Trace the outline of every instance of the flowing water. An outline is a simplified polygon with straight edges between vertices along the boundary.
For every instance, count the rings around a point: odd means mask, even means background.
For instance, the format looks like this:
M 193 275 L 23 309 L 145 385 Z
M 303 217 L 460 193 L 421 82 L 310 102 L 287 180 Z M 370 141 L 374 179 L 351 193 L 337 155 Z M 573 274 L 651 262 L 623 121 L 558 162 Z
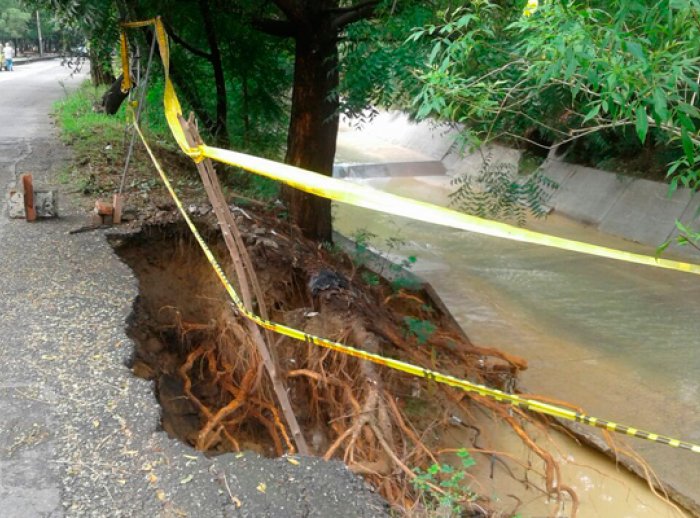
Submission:
M 700 443 L 700 358 L 697 341 L 700 331 L 700 279 L 694 276 L 477 235 L 337 204 L 334 208 L 336 228 L 349 237 L 363 229 L 375 234 L 374 247 L 398 258 L 414 255 L 418 258 L 414 270 L 432 284 L 472 340 L 479 345 L 493 346 L 528 359 L 529 369 L 523 373 L 522 382 L 529 391 L 572 402 L 591 415 Z M 559 437 L 565 479 L 578 490 L 582 505 L 578 516 L 629 517 L 674 516 L 674 511 L 657 500 L 639 479 L 617 470 L 611 460 Z M 683 494 L 700 501 L 700 455 L 634 439 L 620 439 L 644 455 L 654 470 Z M 357 180 L 386 191 L 444 205 L 448 202 L 449 182 L 443 175 L 426 177 L 372 178 Z M 655 250 L 601 234 L 595 230 L 556 216 L 529 225 L 537 230 L 632 251 L 653 254 Z M 543 509 L 531 509 L 522 516 L 536 516 Z M 399 245 L 387 238 L 399 238 Z

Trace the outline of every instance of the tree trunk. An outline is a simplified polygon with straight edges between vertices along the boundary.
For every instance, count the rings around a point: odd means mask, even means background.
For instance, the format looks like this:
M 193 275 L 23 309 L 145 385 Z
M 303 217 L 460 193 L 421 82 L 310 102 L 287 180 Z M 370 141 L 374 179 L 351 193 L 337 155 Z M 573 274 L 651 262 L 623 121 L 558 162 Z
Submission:
M 205 32 L 210 50 L 210 61 L 212 65 L 214 74 L 216 91 L 216 117 L 215 124 L 212 130 L 214 137 L 220 142 L 228 145 L 229 139 L 227 124 L 227 97 L 225 79 L 220 50 L 216 33 L 214 21 L 210 9 L 209 0 L 199 0 L 200 11 L 203 19 Z
M 329 176 L 332 174 L 339 120 L 337 90 L 339 77 L 338 66 L 337 34 L 328 21 L 322 19 L 321 23 L 312 25 L 313 30 L 305 31 L 296 37 L 294 84 L 292 99 L 291 117 L 285 161 L 290 164 Z M 331 204 L 329 200 L 289 188 L 285 188 L 284 196 L 289 205 L 291 221 L 298 226 L 305 236 L 320 241 L 332 241 L 331 215 Z

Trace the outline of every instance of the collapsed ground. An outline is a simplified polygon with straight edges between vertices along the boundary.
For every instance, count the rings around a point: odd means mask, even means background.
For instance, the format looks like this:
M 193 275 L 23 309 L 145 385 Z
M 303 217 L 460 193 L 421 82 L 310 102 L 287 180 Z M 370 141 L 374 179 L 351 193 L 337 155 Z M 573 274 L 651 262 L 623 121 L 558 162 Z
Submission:
M 294 449 L 261 362 L 240 318 L 234 312 L 213 271 L 184 225 L 173 223 L 148 226 L 139 233 L 115 243 L 118 253 L 138 273 L 141 294 L 129 331 L 137 346 L 132 366 L 136 374 L 155 381 L 164 430 L 199 449 L 213 453 L 251 449 L 268 456 L 280 455 Z M 473 402 L 466 394 L 283 337 L 270 337 L 306 440 L 317 456 L 343 459 L 353 471 L 369 480 L 396 509 L 425 509 L 438 506 L 440 500 L 482 516 L 492 511 L 488 499 L 479 496 L 468 469 L 473 461 L 468 449 L 441 455 L 441 450 L 467 447 L 445 442 L 444 429 L 460 425 L 478 431 L 470 422 L 479 407 L 493 411 L 529 442 L 521 416 L 483 398 Z M 273 320 L 319 335 L 509 390 L 524 362 L 493 350 L 475 347 L 410 275 L 394 270 L 391 283 L 364 266 L 364 247 L 346 253 L 336 248 L 325 249 L 290 232 L 281 209 L 258 211 L 237 208 L 235 212 Z M 557 481 L 555 464 L 547 453 L 531 441 L 532 449 L 545 460 L 544 482 L 554 494 L 569 490 Z M 197 222 L 225 265 L 227 255 L 210 215 Z M 459 478 L 441 467 L 457 462 Z M 161 217 L 173 214 L 161 203 Z M 205 206 L 192 212 L 209 212 Z M 480 449 L 475 438 L 472 451 Z
M 240 316 L 233 310 L 215 276 L 150 169 L 144 151 L 137 148 L 126 186 L 126 211 L 133 233 L 115 239 L 114 246 L 139 277 L 141 294 L 129 328 L 136 345 L 132 366 L 136 375 L 152 380 L 162 406 L 162 427 L 170 434 L 210 454 L 249 448 L 270 456 L 292 451 L 294 445 L 267 376 Z M 497 510 L 469 471 L 481 446 L 473 413 L 483 409 L 508 424 L 543 462 L 541 467 L 526 466 L 539 480 L 538 494 L 555 497 L 553 507 L 576 511 L 576 495 L 560 481 L 554 457 L 530 438 L 527 423 L 543 421 L 502 405 L 322 349 L 273 335 L 267 340 L 277 359 L 305 438 L 316 455 L 344 460 L 351 470 L 363 475 L 398 510 L 427 512 L 440 506 L 484 516 Z M 325 337 L 510 391 L 525 362 L 494 350 L 475 347 L 440 307 L 411 277 L 390 266 L 374 271 L 367 266 L 367 248 L 361 243 L 347 251 L 306 241 L 287 223 L 285 208 L 272 199 L 262 203 L 249 199 L 272 189 L 243 172 L 223 171 L 224 186 L 253 263 L 271 319 Z M 120 183 L 127 138 L 120 123 L 90 120 L 90 129 L 77 126 L 66 138 L 79 143 L 75 165 L 63 177 L 86 195 L 85 207 L 90 207 L 96 196 L 112 194 Z M 232 269 L 215 222 L 189 161 L 162 147 L 156 151 L 228 273 Z M 457 426 L 473 431 L 471 444 L 445 442 L 443 430 Z M 482 457 L 492 464 L 506 457 L 496 451 Z M 517 513 L 518 502 L 501 511 L 508 515 Z

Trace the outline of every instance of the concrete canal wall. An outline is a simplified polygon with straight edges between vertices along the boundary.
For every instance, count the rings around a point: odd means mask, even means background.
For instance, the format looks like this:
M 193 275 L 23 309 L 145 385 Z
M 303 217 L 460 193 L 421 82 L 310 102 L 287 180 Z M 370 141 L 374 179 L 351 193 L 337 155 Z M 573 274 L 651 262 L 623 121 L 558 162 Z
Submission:
M 668 184 L 625 176 L 610 172 L 577 165 L 550 158 L 544 164 L 545 174 L 560 184 L 548 203 L 557 213 L 597 228 L 602 232 L 647 245 L 657 246 L 678 234 L 675 223 L 677 219 L 691 228 L 700 228 L 700 197 L 687 189 L 679 189 L 669 197 Z M 415 154 L 419 153 L 425 157 L 426 170 L 421 175 L 444 174 L 451 177 L 463 174 L 477 174 L 486 158 L 493 163 L 510 163 L 517 166 L 522 152 L 493 144 L 476 152 L 461 154 L 458 141 L 459 127 L 427 122 L 414 123 L 401 112 L 382 112 L 362 128 L 362 135 L 410 150 L 412 157 L 410 163 L 406 161 L 403 175 L 419 176 Z M 402 163 L 392 162 L 391 166 L 384 164 L 340 164 L 340 176 L 379 176 L 382 170 L 401 171 Z M 676 253 L 700 257 L 700 253 L 688 246 L 671 245 L 670 249 Z M 435 166 L 436 162 L 442 163 L 444 171 Z

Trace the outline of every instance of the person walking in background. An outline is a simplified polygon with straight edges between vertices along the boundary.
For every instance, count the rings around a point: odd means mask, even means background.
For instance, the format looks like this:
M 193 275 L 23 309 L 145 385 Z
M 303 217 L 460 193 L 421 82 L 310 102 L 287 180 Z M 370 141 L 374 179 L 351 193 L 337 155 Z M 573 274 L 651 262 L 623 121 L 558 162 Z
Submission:
M 11 42 L 7 42 L 3 50 L 3 58 L 4 56 L 6 70 L 11 71 L 13 70 L 14 49 L 11 44 Z

